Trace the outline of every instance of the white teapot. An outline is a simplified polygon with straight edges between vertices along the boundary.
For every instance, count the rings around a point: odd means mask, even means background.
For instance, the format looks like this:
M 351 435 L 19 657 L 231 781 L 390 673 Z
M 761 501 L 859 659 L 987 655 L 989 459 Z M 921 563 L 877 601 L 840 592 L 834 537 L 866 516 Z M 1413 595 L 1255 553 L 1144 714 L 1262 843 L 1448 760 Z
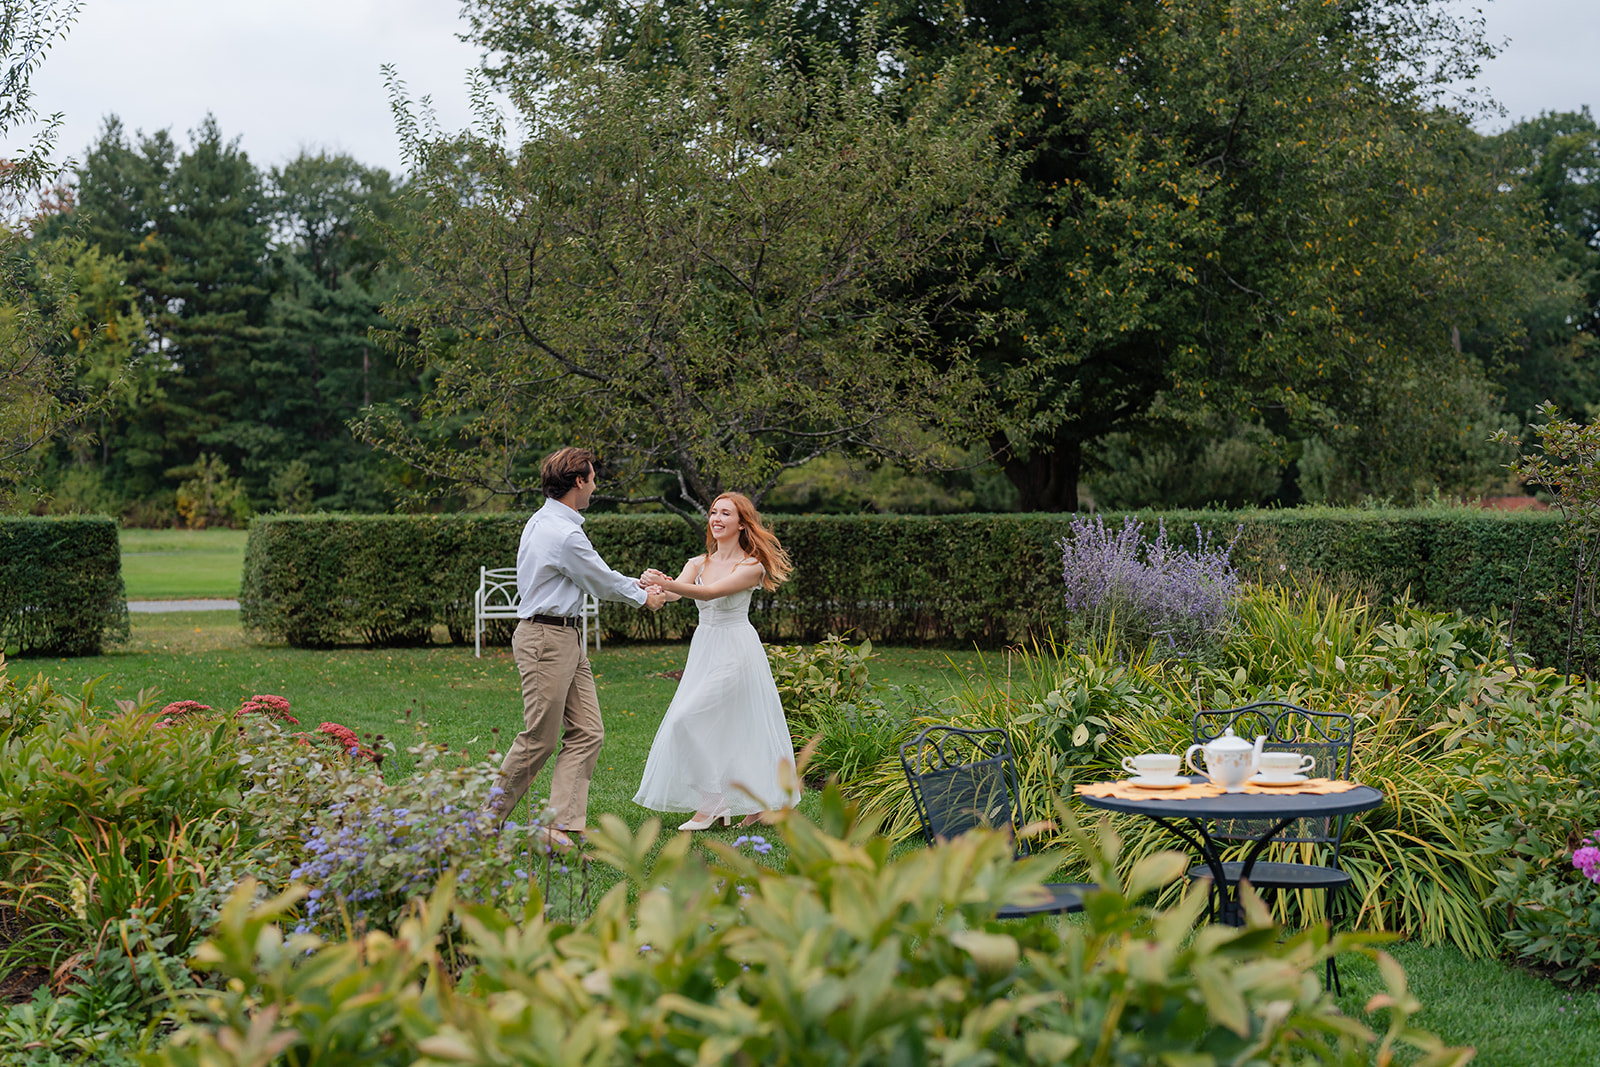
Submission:
M 1227 792 L 1241 792 L 1246 781 L 1259 771 L 1258 761 L 1266 738 L 1259 735 L 1253 743 L 1235 736 L 1231 727 L 1224 730 L 1223 735 L 1204 745 L 1194 744 L 1186 751 L 1185 758 L 1191 771 L 1197 774 L 1204 773 L 1213 783 L 1222 787 Z M 1205 766 L 1203 773 L 1194 765 L 1193 757 L 1197 749 L 1203 753 Z

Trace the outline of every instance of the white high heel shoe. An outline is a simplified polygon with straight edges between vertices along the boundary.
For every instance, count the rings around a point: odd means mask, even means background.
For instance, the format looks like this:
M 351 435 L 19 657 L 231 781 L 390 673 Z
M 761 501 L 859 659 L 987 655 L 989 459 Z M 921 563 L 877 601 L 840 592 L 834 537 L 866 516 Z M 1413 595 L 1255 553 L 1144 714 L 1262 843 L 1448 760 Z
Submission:
M 725 828 L 731 826 L 732 817 L 728 810 L 724 809 L 718 812 L 703 816 L 697 816 L 681 824 L 678 829 L 685 831 L 695 831 L 707 829 L 714 825 L 719 823 Z

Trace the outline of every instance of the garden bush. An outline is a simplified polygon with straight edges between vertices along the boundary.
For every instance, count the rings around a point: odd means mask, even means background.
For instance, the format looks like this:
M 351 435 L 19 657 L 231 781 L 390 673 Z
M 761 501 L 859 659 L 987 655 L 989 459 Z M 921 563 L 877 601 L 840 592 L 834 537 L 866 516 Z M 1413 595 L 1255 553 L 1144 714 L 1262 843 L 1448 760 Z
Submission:
M 1431 1067 L 1464 1063 L 1470 1056 L 1409 1025 L 1419 1005 L 1394 961 L 1379 956 L 1390 991 L 1372 1003 L 1390 1010 L 1382 1037 L 1337 1011 L 1317 980 L 1321 962 L 1331 952 L 1361 950 L 1360 938 L 1315 931 L 1285 938 L 1251 897 L 1246 928 L 1196 927 L 1205 899 L 1194 891 L 1165 913 L 1145 906 L 1141 898 L 1181 877 L 1187 861 L 1173 852 L 1150 855 L 1124 881 L 1115 870 L 1118 841 L 1108 832 L 1098 845 L 1080 833 L 1077 846 L 1093 856 L 1103 890 L 1088 895 L 1086 923 L 995 922 L 994 908 L 1036 890 L 1048 861 L 1013 862 L 1011 841 L 987 832 L 896 856 L 831 791 L 823 797 L 821 827 L 791 813 L 763 830 L 788 847 L 785 869 L 774 870 L 736 848 L 712 843 L 709 861 L 680 834 L 651 856 L 660 825 L 652 819 L 635 835 L 610 815 L 592 836 L 598 857 L 626 876 L 577 928 L 532 914 L 521 921 L 493 909 L 465 908 L 472 965 L 454 981 L 439 950 L 439 933 L 453 905 L 449 880 L 394 937 L 376 935 L 328 944 L 281 930 L 299 891 L 254 908 L 247 888 L 230 901 L 213 937 L 198 953 L 224 989 L 186 1000 L 191 1020 L 151 1062 L 171 1067 L 251 1067 L 275 1059 L 324 1065 L 443 1063 L 959 1063 L 1028 1064 L 1152 1063 L 1367 1064 L 1410 1044 Z
M 100 654 L 107 643 L 126 639 L 129 629 L 116 522 L 108 518 L 0 517 L 0 650 L 30 655 L 75 656 Z
M 1590 980 L 1600 971 L 1600 886 L 1596 886 L 1592 836 L 1600 821 L 1600 697 L 1591 683 L 1580 687 L 1561 684 L 1551 672 L 1541 672 L 1499 692 L 1494 707 L 1477 711 L 1467 725 L 1460 757 L 1469 782 L 1452 801 L 1464 820 L 1478 827 L 1477 851 L 1490 863 L 1495 884 L 1485 903 L 1504 922 L 1506 941 L 1518 959 L 1566 982 Z
M 395 932 L 414 898 L 428 895 L 447 871 L 452 872 L 459 901 L 489 905 L 521 915 L 534 900 L 573 916 L 587 909 L 587 866 L 575 860 L 571 867 L 540 844 L 539 832 L 549 813 L 541 813 L 524 825 L 509 821 L 497 829 L 495 817 L 484 810 L 498 793 L 498 765 L 492 762 L 463 763 L 457 755 L 423 738 L 409 749 L 416 762 L 411 775 L 388 784 L 375 772 L 346 775 L 309 816 L 304 811 L 299 860 L 286 879 L 309 887 L 296 933 L 341 934 L 351 929 Z
M 478 814 L 494 790 L 495 766 L 466 762 L 428 742 L 419 724 L 414 775 L 389 786 L 377 771 L 392 743 L 380 737 L 369 746 L 336 722 L 304 730 L 284 697 L 258 693 L 228 711 L 185 699 L 159 707 L 149 693 L 101 709 L 92 682 L 76 693 L 56 692 L 45 679 L 16 684 L 0 662 L 0 974 L 34 966 L 53 976 L 53 989 L 0 1017 L 0 1035 L 16 1034 L 34 1048 L 28 1062 L 121 1062 L 161 1019 L 169 992 L 197 984 L 189 956 L 233 889 L 247 880 L 269 894 L 298 881 L 312 893 L 298 914 L 301 928 L 332 933 L 395 929 L 411 897 L 428 893 L 446 868 L 460 871 L 463 899 L 524 912 L 530 896 L 567 910 L 586 907 L 580 871 L 566 872 L 535 844 L 532 826 L 492 833 Z
M 1049 514 L 980 516 L 773 516 L 772 526 L 798 563 L 793 578 L 773 593 L 757 591 L 751 617 L 767 642 L 813 642 L 844 632 L 877 642 L 997 647 L 1063 631 L 1067 619 L 1058 547 L 1074 516 Z M 1388 604 L 1404 597 L 1433 608 L 1507 619 L 1516 608 L 1516 647 L 1552 663 L 1564 648 L 1565 620 L 1550 592 L 1570 586 L 1568 553 L 1559 545 L 1560 521 L 1547 515 L 1491 513 L 1469 509 L 1359 510 L 1305 508 L 1288 511 L 1201 512 L 1140 515 L 1149 530 L 1161 518 L 1175 543 L 1191 545 L 1196 535 L 1234 544 L 1231 559 L 1246 580 L 1309 581 L 1321 574 Z M 421 643 L 442 626 L 457 643 L 472 640 L 471 602 L 480 566 L 511 566 L 525 516 L 260 516 L 251 522 L 241 600 L 245 625 L 300 646 Z M 656 566 L 668 569 L 703 550 L 703 535 L 671 515 L 589 515 L 585 527 L 602 556 L 625 574 Z M 618 605 L 602 606 L 601 621 L 608 639 L 679 639 L 695 624 L 694 607 L 678 602 L 653 613 Z
M 1164 521 L 1158 520 L 1155 539 L 1147 537 L 1144 523 L 1129 515 L 1115 534 L 1108 530 L 1102 516 L 1073 520 L 1069 534 L 1061 541 L 1068 633 L 1081 632 L 1090 642 L 1116 635 L 1120 641 L 1150 646 L 1154 654 L 1194 655 L 1208 649 L 1226 631 L 1240 581 L 1229 555 L 1238 536 L 1221 545 L 1197 528 L 1192 548 L 1169 540 Z
M 853 648 L 839 635 L 831 635 L 812 646 L 766 646 L 768 662 L 780 696 L 785 717 L 794 733 L 801 737 L 809 736 L 817 712 L 821 708 L 857 699 L 868 691 L 870 683 L 870 662 L 874 655 L 870 641 L 863 641 Z

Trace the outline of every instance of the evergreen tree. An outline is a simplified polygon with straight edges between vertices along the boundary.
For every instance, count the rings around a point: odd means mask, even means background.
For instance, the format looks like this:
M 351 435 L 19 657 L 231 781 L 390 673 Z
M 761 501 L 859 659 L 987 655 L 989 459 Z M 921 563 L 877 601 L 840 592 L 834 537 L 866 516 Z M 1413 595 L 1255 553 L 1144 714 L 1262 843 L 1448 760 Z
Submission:
M 385 325 L 380 306 L 394 291 L 393 275 L 386 269 L 383 230 L 392 220 L 395 191 L 389 174 L 342 155 L 303 154 L 270 175 L 276 242 L 272 253 L 274 294 L 269 322 L 269 338 L 251 368 L 252 387 L 232 431 L 254 494 L 283 509 L 371 510 L 388 506 L 390 495 L 379 485 L 371 449 L 353 438 L 346 424 L 363 408 L 416 390 L 368 333 Z

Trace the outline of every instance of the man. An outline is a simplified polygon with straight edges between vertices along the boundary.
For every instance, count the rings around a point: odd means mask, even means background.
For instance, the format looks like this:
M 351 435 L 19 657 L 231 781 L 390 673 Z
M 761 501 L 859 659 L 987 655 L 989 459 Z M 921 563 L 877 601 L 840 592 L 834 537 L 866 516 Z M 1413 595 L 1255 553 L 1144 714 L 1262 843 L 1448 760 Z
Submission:
M 554 810 L 553 828 L 546 831 L 546 844 L 565 850 L 573 843 L 564 831 L 585 830 L 589 787 L 604 735 L 592 672 L 581 636 L 581 610 L 585 592 L 603 600 L 630 602 L 656 611 L 666 599 L 664 591 L 612 570 L 600 557 L 583 531 L 582 511 L 588 506 L 596 487 L 594 456 L 588 449 L 567 447 L 547 456 L 540 469 L 546 503 L 525 524 L 517 556 L 519 619 L 511 645 L 521 677 L 525 728 L 516 736 L 502 764 L 498 783 L 503 792 L 493 801 L 492 810 L 503 818 L 521 799 L 560 741 L 561 746 L 552 777 L 550 803 Z

